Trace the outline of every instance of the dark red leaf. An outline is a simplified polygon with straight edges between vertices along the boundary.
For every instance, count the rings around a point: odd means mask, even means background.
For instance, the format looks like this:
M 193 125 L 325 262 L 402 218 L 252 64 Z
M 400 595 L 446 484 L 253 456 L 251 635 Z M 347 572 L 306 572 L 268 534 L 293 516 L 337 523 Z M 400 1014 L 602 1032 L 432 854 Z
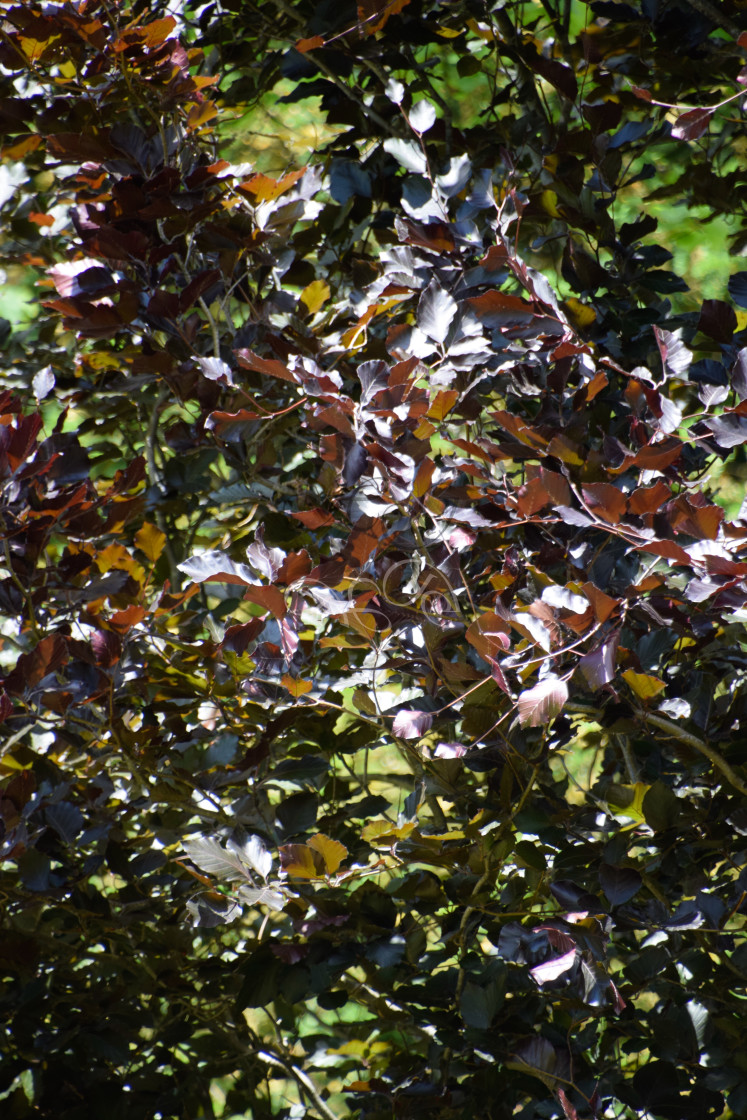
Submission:
M 97 630 L 91 638 L 91 645 L 98 665 L 104 668 L 109 668 L 118 661 L 121 655 L 122 643 L 120 636 L 116 632 Z
M 494 289 L 479 296 L 469 298 L 465 301 L 472 309 L 477 317 L 489 328 L 499 328 L 526 322 L 533 316 L 534 312 L 531 303 L 521 297 L 498 291 Z
M 247 623 L 227 627 L 221 647 L 240 656 L 244 654 L 249 645 L 258 637 L 265 625 L 264 620 L 260 618 L 256 618 Z
M 664 503 L 672 497 L 671 488 L 660 479 L 651 487 L 641 487 L 635 490 L 628 500 L 628 506 L 630 513 L 638 516 L 656 511 L 661 508 Z
M 677 139 L 691 141 L 699 138 L 707 129 L 714 111 L 709 108 L 698 108 L 688 111 L 680 116 L 672 127 L 672 136 Z
M 523 53 L 524 60 L 529 68 L 550 83 L 564 95 L 569 101 L 573 101 L 577 98 L 578 88 L 576 78 L 572 70 L 567 66 L 556 60 L 526 49 Z
M 163 290 L 157 290 L 151 297 L 147 305 L 147 310 L 150 315 L 157 316 L 169 320 L 175 319 L 178 315 L 180 310 L 180 298 L 176 293 Z
M 701 310 L 698 326 L 699 330 L 717 342 L 729 343 L 738 326 L 736 313 L 732 307 L 724 301 L 716 299 L 704 300 Z
M 244 368 L 269 376 L 298 384 L 299 379 L 296 374 L 291 372 L 283 363 L 275 359 L 265 359 L 260 357 L 247 348 L 235 351 L 239 364 Z
M 1 691 L 0 694 L 0 723 L 5 722 L 10 716 L 14 710 L 12 701 L 5 691 Z
M 6 691 L 12 694 L 22 694 L 27 688 L 35 686 L 48 674 L 53 672 L 65 662 L 68 656 L 67 645 L 63 637 L 59 635 L 49 635 L 39 641 L 34 650 L 19 657 L 14 670 L 7 676 L 4 683 Z

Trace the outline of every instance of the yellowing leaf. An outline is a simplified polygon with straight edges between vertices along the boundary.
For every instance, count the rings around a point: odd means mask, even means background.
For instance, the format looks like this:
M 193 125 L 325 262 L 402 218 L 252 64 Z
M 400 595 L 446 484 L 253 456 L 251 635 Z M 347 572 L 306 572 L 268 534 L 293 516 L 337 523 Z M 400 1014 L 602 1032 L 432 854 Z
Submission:
M 493 29 L 483 22 L 478 22 L 475 18 L 471 18 L 466 21 L 467 27 L 480 38 L 487 42 L 494 41 L 497 37 Z
M 217 115 L 217 106 L 212 102 L 206 101 L 193 106 L 190 110 L 187 116 L 187 126 L 190 130 L 194 130 L 204 127 L 211 119 Z
M 301 294 L 299 302 L 308 314 L 314 314 L 321 309 L 324 304 L 329 298 L 331 290 L 328 284 L 322 280 L 315 280 L 308 284 Z
M 435 463 L 430 459 L 426 457 L 419 465 L 413 484 L 413 496 L 416 498 L 421 498 L 428 492 L 435 469 Z
M 555 435 L 547 447 L 547 453 L 558 458 L 563 462 L 569 465 L 578 466 L 583 465 L 584 461 L 579 452 L 579 448 L 577 444 L 564 435 Z
M 328 837 L 322 833 L 318 833 L 309 840 L 308 846 L 318 852 L 322 856 L 327 874 L 331 875 L 335 873 L 349 852 L 343 844 Z
M 572 324 L 577 328 L 583 329 L 588 326 L 596 320 L 596 313 L 593 308 L 586 305 L 574 297 L 570 297 L 564 302 L 564 307 Z M 607 381 L 605 376 L 604 383 L 600 385 L 601 389 Z
M 641 699 L 645 701 L 654 697 L 663 691 L 666 687 L 665 682 L 653 675 L 638 673 L 632 670 L 627 670 L 621 674 L 635 694 Z
M 353 629 L 366 639 L 370 639 L 376 634 L 376 621 L 374 615 L 368 612 L 356 610 L 350 610 L 339 616 L 342 622 Z
M 29 152 L 33 151 L 40 145 L 42 138 L 39 134 L 34 133 L 12 144 L 3 147 L 0 154 L 4 160 L 21 161 Z
M 327 1054 L 333 1054 L 343 1056 L 365 1057 L 371 1055 L 387 1053 L 391 1048 L 391 1043 L 380 1041 L 372 1041 L 365 1039 L 353 1039 L 343 1044 L 337 1048 L 331 1048 L 327 1050 Z
M 135 544 L 147 557 L 152 562 L 157 561 L 161 554 L 166 542 L 166 534 L 161 530 L 151 523 L 145 522 L 141 528 L 135 535 Z
M 420 440 L 424 440 L 434 435 L 436 431 L 435 426 L 423 416 L 419 422 L 413 433 L 416 439 Z
M 289 172 L 280 179 L 275 180 L 259 172 L 242 182 L 240 188 L 241 192 L 250 195 L 254 201 L 258 203 L 275 200 L 290 189 L 305 174 L 305 169 L 301 168 L 295 171 Z
M 610 792 L 608 799 L 609 806 L 616 817 L 630 818 L 631 823 L 624 827 L 623 831 L 634 828 L 639 825 L 645 823 L 645 818 L 643 810 L 643 799 L 651 787 L 639 781 L 632 786 L 614 786 Z
M 325 636 L 318 640 L 320 648 L 353 649 L 366 648 L 368 645 L 368 640 L 357 639 L 351 636 L 334 634 L 336 635 Z
M 37 61 L 42 56 L 49 46 L 61 38 L 61 34 L 52 34 L 47 39 L 39 40 L 32 37 L 19 37 L 13 41 L 18 45 L 28 60 L 33 63 Z
M 542 207 L 551 217 L 558 218 L 562 217 L 557 205 L 557 193 L 551 190 L 547 189 L 541 193 L 541 203 Z
M 313 686 L 311 682 L 295 679 L 287 674 L 282 677 L 281 682 L 282 686 L 293 696 L 297 698 L 304 695 L 312 690 Z
M 397 14 L 410 3 L 410 0 L 358 0 L 358 16 L 360 23 L 366 25 L 366 34 L 371 35 L 381 30 L 385 25 L 391 15 Z
M 96 563 L 101 573 L 105 574 L 114 568 L 122 569 L 127 572 L 138 582 L 142 582 L 145 574 L 141 565 L 137 563 L 125 546 L 118 543 L 114 543 L 96 553 Z
M 427 414 L 428 418 L 438 421 L 442 420 L 453 407 L 459 396 L 458 390 L 440 390 L 429 407 Z
M 282 868 L 289 875 L 297 878 L 316 879 L 324 877 L 324 863 L 322 857 L 306 844 L 290 844 L 279 847 Z
M 364 840 L 370 843 L 387 846 L 394 842 L 405 839 L 415 830 L 415 821 L 410 821 L 400 825 L 396 825 L 386 820 L 377 820 L 369 823 L 362 830 L 361 835 Z

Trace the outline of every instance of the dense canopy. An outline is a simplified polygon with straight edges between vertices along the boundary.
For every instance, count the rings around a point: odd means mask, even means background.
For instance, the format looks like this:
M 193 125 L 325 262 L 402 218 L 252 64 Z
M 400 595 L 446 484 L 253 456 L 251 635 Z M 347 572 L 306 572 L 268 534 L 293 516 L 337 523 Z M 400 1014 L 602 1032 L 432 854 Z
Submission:
M 177 5 L 84 2 L 4 6 L 0 53 L 1 261 L 11 282 L 33 285 L 34 306 L 3 320 L 0 401 L 0 857 L 0 1102 L 8 1118 L 412 1118 L 729 1118 L 747 1114 L 747 1064 L 743 1043 L 747 877 L 747 477 L 747 224 L 742 110 L 747 82 L 747 10 L 738 1 L 591 2 L 228 0 Z M 291 133 L 300 120 L 312 140 L 303 156 Z

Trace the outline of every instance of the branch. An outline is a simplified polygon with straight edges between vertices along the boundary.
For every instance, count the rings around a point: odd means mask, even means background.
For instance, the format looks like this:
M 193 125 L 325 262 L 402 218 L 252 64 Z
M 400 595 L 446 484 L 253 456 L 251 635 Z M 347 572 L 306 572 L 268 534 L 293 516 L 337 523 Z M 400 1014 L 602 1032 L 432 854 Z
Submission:
M 710 761 L 724 776 L 732 787 L 747 797 L 747 787 L 742 783 L 733 769 L 720 753 L 699 738 L 665 718 L 652 713 L 641 712 L 641 714 L 646 723 L 664 732 L 700 753 Z
M 278 1066 L 295 1079 L 301 1088 L 306 1091 L 321 1115 L 327 1120 L 339 1120 L 336 1115 L 321 1098 L 316 1087 L 308 1076 L 298 1067 L 281 1059 L 277 1056 L 266 1051 L 257 1051 L 256 1056 L 268 1064 Z

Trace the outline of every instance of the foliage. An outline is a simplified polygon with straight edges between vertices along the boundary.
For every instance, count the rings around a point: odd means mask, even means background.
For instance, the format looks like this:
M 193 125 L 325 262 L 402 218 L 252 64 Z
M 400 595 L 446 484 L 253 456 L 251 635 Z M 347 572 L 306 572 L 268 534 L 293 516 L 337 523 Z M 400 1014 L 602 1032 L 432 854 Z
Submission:
M 673 312 L 666 296 L 682 289 L 647 213 L 628 214 L 656 158 L 673 170 L 654 192 L 732 219 L 733 250 L 744 249 L 738 130 L 747 20 L 737 5 L 686 4 L 486 5 L 477 3 L 245 4 L 188 8 L 181 24 L 157 7 L 89 4 L 7 8 L 2 44 L 4 160 L 23 171 L 4 218 L 3 255 L 38 270 L 43 312 L 27 329 L 6 332 L 0 439 L 3 550 L 2 611 L 3 1032 L 0 1091 L 9 1117 L 389 1116 L 699 1118 L 745 1114 L 747 1075 L 741 1041 L 747 824 L 745 516 L 729 519 L 708 488 L 708 471 L 742 454 L 747 438 L 747 272 L 724 277 L 722 296 Z M 219 158 L 219 121 L 272 89 L 280 75 L 296 84 L 290 100 L 318 95 L 330 129 L 317 163 L 273 178 Z M 438 88 L 442 66 L 480 76 L 489 94 L 477 121 L 452 115 Z

